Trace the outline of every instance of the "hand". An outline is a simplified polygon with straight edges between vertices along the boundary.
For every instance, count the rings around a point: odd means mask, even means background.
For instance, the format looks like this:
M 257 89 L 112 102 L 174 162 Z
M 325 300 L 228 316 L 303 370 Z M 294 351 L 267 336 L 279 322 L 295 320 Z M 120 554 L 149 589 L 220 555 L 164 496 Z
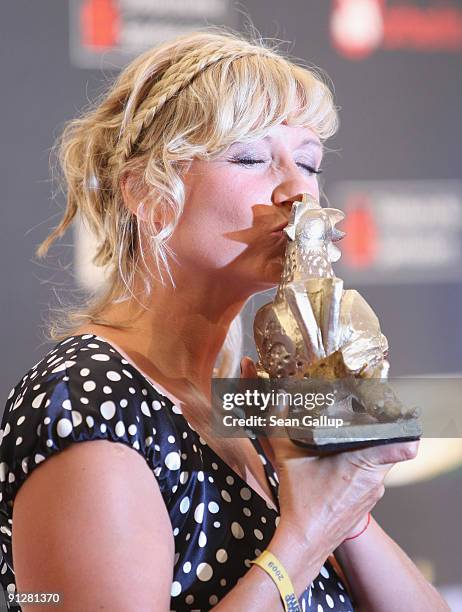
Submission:
M 325 545 L 326 550 L 332 551 L 348 537 L 358 532 L 364 524 L 365 518 L 385 492 L 383 481 L 395 463 L 415 458 L 418 448 L 418 442 L 402 442 L 339 452 L 321 456 L 293 444 L 289 438 L 271 437 L 259 439 L 279 478 L 279 501 L 281 512 L 280 524 L 293 531 L 308 542 L 315 540 Z M 250 358 L 246 357 L 241 361 L 241 378 L 255 378 L 257 374 L 255 366 Z

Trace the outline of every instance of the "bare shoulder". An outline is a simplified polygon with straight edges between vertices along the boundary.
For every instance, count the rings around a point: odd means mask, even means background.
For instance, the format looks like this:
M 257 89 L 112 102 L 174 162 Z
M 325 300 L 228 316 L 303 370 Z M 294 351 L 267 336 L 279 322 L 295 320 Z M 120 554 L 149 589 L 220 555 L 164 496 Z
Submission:
M 17 591 L 61 592 L 64 598 L 62 612 L 87 609 L 119 611 L 144 610 L 168 610 L 173 569 L 174 543 L 170 519 L 155 477 L 141 455 L 125 445 L 106 440 L 93 440 L 71 445 L 38 466 L 19 490 L 13 508 L 13 556 Z

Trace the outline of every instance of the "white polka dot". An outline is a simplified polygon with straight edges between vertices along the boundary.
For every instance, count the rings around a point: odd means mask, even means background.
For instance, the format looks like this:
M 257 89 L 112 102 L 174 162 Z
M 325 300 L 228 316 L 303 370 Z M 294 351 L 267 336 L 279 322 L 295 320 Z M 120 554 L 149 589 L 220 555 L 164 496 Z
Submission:
M 73 410 L 71 413 L 72 421 L 74 427 L 77 427 L 82 423 L 83 419 L 81 413 L 77 411 Z
M 213 501 L 210 501 L 208 505 L 208 510 L 213 514 L 215 514 L 219 512 L 219 507 L 217 503 Z
M 218 470 L 218 464 L 214 462 L 212 462 L 212 467 L 214 470 Z M 195 449 L 194 446 L 196 445 L 193 445 L 194 450 L 197 451 L 197 446 Z
M 172 451 L 166 455 L 165 460 L 164 462 L 168 469 L 173 470 L 177 470 L 179 469 L 181 465 L 181 461 L 180 456 L 177 452 Z
M 83 376 L 87 376 L 90 372 L 90 370 L 88 368 L 84 368 L 80 370 L 80 375 Z
M 234 483 L 234 478 L 232 476 L 228 476 L 226 477 L 226 481 L 229 485 L 233 485 Z
M 215 595 L 211 595 L 209 598 L 209 604 L 211 605 L 215 605 L 218 601 L 218 597 Z
M 340 589 L 345 590 L 343 585 L 341 584 L 343 583 L 337 582 L 337 586 L 338 585 Z
M 207 543 L 207 539 L 206 534 L 202 531 L 201 530 L 198 540 L 198 544 L 201 548 L 205 547 Z
M 110 356 L 106 354 L 93 354 L 92 356 L 91 354 L 91 359 L 93 359 L 97 361 L 108 361 L 110 358 Z
M 318 582 L 319 586 L 322 589 L 320 590 L 324 590 L 324 585 L 322 581 L 320 579 Z
M 222 524 L 218 521 L 214 521 L 213 525 L 215 528 L 219 528 L 221 525 Z
M 52 447 L 53 445 L 53 441 L 50 439 L 49 438 L 46 442 L 46 444 L 48 447 Z
M 248 507 L 244 507 L 243 510 L 244 515 L 248 517 L 252 516 L 251 515 L 251 511 Z
M 240 490 L 240 495 L 242 499 L 247 501 L 248 500 L 251 498 L 251 492 L 249 488 L 245 487 Z
M 231 526 L 231 531 L 233 535 L 236 539 L 242 539 L 244 536 L 244 532 L 241 526 L 238 522 L 233 522 Z
M 100 426 L 100 431 L 103 433 L 105 433 L 107 429 L 107 425 L 104 423 L 103 422 Z
M 90 380 L 86 381 L 85 381 L 83 385 L 83 388 L 85 392 L 89 392 L 93 391 L 96 387 L 96 383 L 94 381 Z
M 181 513 L 184 514 L 188 511 L 190 506 L 190 502 L 189 497 L 184 497 L 180 503 L 180 507 L 179 508 Z
M 115 434 L 119 437 L 123 437 L 125 434 L 125 426 L 123 422 L 119 420 L 116 424 L 115 427 Z
M 182 471 L 179 478 L 181 484 L 185 484 L 187 482 L 189 475 L 190 474 L 186 471 Z
M 203 582 L 207 582 L 208 581 L 212 578 L 213 574 L 213 570 L 211 566 L 207 563 L 201 563 L 197 566 L 196 570 L 196 574 L 199 579 Z
M 32 407 L 35 408 L 39 408 L 44 397 L 45 397 L 46 393 L 44 392 L 36 396 L 32 402 Z
M 172 584 L 171 591 L 171 596 L 174 597 L 178 596 L 181 592 L 181 586 L 180 582 L 176 581 L 175 580 Z
M 38 464 L 45 460 L 45 457 L 41 454 L 37 453 L 34 457 L 35 463 Z
M 92 416 L 87 416 L 86 418 L 86 422 L 88 426 L 90 428 L 94 426 L 94 420 Z
M 168 438 L 168 442 L 170 443 L 174 443 L 175 441 L 175 437 L 173 435 L 169 435 Z
M 203 520 L 204 511 L 205 505 L 204 507 L 204 503 L 199 503 L 196 508 L 194 514 L 194 518 L 197 523 L 201 524 Z
M 121 378 L 120 374 L 114 371 L 108 371 L 107 373 L 106 371 L 106 376 L 109 380 L 114 381 L 120 381 L 121 379 Z
M 325 567 L 324 565 L 323 565 L 320 571 L 320 573 L 324 578 L 328 579 L 329 577 L 329 573 Z
M 189 562 L 185 562 L 183 566 L 183 572 L 187 574 L 188 573 L 191 571 L 191 567 L 192 567 L 190 562 L 188 561 Z
M 43 421 L 45 425 L 49 424 L 51 421 L 50 417 L 45 417 L 44 421 Z M 18 423 L 19 425 L 19 422 Z
M 148 405 L 145 400 L 141 404 L 141 411 L 145 416 L 150 417 L 151 415 Z
M 334 602 L 332 598 L 329 594 L 326 594 L 325 597 L 326 597 L 326 601 L 329 607 L 332 608 L 334 607 Z
M 89 402 L 88 398 L 84 397 L 81 397 L 80 400 L 80 402 L 84 404 L 88 404 Z
M 126 408 L 128 405 L 128 401 L 125 399 L 121 399 L 120 402 L 119 402 L 122 407 L 122 408 Z M 143 410 L 143 408 L 140 409 Z
M 73 427 L 71 421 L 63 418 L 58 421 L 57 426 L 57 433 L 59 437 L 64 438 L 68 436 L 69 436 L 73 429 Z
M 128 378 L 132 379 L 133 377 L 132 375 L 128 370 L 124 369 L 122 371 Z
M 62 402 L 62 407 L 67 410 L 72 410 L 71 400 L 67 399 Z
M 100 407 L 100 411 L 102 415 L 106 420 L 111 420 L 114 416 L 116 411 L 116 407 L 114 402 L 112 401 L 107 401 L 102 403 Z
M 231 497 L 227 491 L 226 490 L 222 490 L 221 493 L 222 498 L 226 501 L 229 502 L 231 502 Z
M 258 529 L 254 529 L 254 533 L 255 537 L 259 540 L 263 540 L 263 533 Z
M 17 425 L 21 425 L 24 421 L 25 420 L 25 416 L 21 416 L 17 421 Z
M 154 411 L 160 410 L 162 406 L 158 400 L 154 400 L 153 402 L 152 400 L 152 407 Z
M 130 424 L 128 428 L 128 433 L 131 435 L 135 435 L 137 432 L 137 428 L 135 424 Z
M 222 549 L 218 549 L 216 553 L 216 558 L 219 563 L 224 563 L 227 561 L 228 557 L 227 551 L 225 549 L 221 548 Z
M 112 392 L 112 388 L 106 385 L 103 388 L 103 393 L 107 394 L 111 394 Z
M 190 594 L 186 596 L 185 601 L 186 604 L 192 604 L 194 601 L 194 596 Z
M 342 603 L 346 600 L 345 599 L 343 595 L 341 594 L 339 594 L 339 598 Z
M 323 608 L 321 604 L 318 604 L 317 608 L 317 612 L 324 612 Z
M 197 474 L 197 477 L 198 481 L 203 482 L 204 480 L 204 472 L 200 470 L 199 470 Z

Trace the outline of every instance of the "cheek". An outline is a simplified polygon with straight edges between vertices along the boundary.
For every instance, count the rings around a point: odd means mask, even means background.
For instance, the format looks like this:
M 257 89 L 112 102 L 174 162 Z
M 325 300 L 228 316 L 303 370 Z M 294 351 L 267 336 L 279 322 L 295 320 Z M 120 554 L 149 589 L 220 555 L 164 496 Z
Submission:
M 184 260 L 188 259 L 212 267 L 221 267 L 236 258 L 246 248 L 246 244 L 226 235 L 251 227 L 253 222 L 252 203 L 252 195 L 249 191 L 249 185 L 230 173 L 221 171 L 201 176 L 196 175 L 192 181 L 185 181 L 185 203 L 184 210 L 170 243 L 177 255 Z

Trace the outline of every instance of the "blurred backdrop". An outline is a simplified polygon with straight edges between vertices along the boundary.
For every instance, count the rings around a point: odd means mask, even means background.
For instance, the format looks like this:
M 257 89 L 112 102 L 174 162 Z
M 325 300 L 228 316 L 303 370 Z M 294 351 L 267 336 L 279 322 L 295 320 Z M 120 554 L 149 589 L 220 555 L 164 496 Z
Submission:
M 276 0 L 117 0 L 17 0 L 2 3 L 0 25 L 0 57 L 2 78 L 1 223 L 2 292 L 0 395 L 6 400 L 10 388 L 51 347 L 44 342 L 41 329 L 49 307 L 72 299 L 72 289 L 101 283 L 101 275 L 91 264 L 92 240 L 78 225 L 54 248 L 46 263 L 34 261 L 34 250 L 58 220 L 65 200 L 50 180 L 49 151 L 63 124 L 106 88 L 108 82 L 127 61 L 150 45 L 207 24 L 218 24 L 249 31 L 249 20 L 262 36 L 290 41 L 280 48 L 307 63 L 322 68 L 332 81 L 342 124 L 337 136 L 328 143 L 322 182 L 325 203 L 347 212 L 341 262 L 335 268 L 348 286 L 357 288 L 375 309 L 390 344 L 391 373 L 396 376 L 462 377 L 462 188 L 461 147 L 462 0 L 287 0 L 283 3 Z M 439 588 L 455 610 L 462 610 L 462 539 L 459 520 L 462 507 L 462 439 L 458 438 L 422 440 L 420 457 L 390 477 L 388 490 L 373 514 Z M 261 293 L 250 300 L 246 309 L 246 353 L 253 354 L 251 325 L 254 311 L 272 295 Z

